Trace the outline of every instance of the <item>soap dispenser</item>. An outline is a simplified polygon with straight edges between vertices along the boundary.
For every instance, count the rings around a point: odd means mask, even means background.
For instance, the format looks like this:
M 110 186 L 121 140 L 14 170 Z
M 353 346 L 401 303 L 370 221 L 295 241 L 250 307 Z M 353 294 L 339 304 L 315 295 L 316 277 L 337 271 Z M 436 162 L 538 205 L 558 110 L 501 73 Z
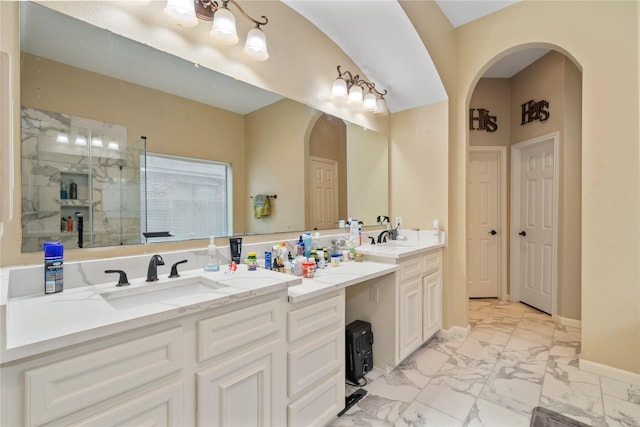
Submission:
M 208 260 L 204 267 L 204 270 L 210 272 L 215 272 L 219 271 L 219 264 L 217 254 L 217 249 L 214 240 L 214 236 L 210 236 L 210 243 L 208 246 Z

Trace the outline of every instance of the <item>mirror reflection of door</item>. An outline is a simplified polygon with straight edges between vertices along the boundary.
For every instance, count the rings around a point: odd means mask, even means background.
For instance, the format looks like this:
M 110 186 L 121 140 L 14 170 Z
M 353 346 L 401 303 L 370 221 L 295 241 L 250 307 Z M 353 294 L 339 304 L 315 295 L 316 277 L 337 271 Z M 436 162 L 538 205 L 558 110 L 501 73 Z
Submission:
M 347 206 L 347 135 L 346 124 L 342 119 L 323 113 L 318 118 L 312 126 L 308 141 L 309 147 L 307 169 L 305 173 L 307 177 L 307 189 L 306 196 L 308 219 L 307 230 L 337 228 L 339 218 L 346 218 Z
M 311 214 L 311 223 L 316 225 L 317 229 L 335 228 L 338 221 L 338 161 L 314 157 L 310 157 L 310 175 L 309 180 L 311 187 L 311 204 L 310 208 Z

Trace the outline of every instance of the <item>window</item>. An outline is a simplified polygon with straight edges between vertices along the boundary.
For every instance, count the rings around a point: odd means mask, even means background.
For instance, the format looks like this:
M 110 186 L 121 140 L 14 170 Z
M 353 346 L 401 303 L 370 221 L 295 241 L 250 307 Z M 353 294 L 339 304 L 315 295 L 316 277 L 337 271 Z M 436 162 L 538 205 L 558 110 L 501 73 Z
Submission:
M 230 189 L 232 180 L 231 164 L 209 161 L 146 152 L 141 157 L 141 227 L 143 232 L 161 233 L 167 232 L 172 236 L 151 237 L 147 241 L 156 242 L 206 238 L 210 236 L 224 236 L 232 234 L 231 195 Z

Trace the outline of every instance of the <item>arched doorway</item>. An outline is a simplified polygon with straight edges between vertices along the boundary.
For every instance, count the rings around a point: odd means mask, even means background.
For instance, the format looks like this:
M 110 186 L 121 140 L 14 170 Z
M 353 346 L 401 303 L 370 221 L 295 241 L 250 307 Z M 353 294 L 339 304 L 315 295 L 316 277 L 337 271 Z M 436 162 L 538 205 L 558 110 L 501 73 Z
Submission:
M 505 299 L 522 298 L 521 288 L 548 282 L 543 289 L 553 298 L 553 308 L 542 308 L 560 318 L 580 320 L 581 279 L 580 275 L 581 229 L 581 133 L 582 77 L 581 72 L 571 59 L 552 46 L 544 49 L 522 46 L 497 56 L 489 63 L 469 91 L 467 114 L 467 278 L 468 296 L 491 296 Z M 557 213 L 556 223 L 544 223 L 558 233 L 554 247 L 541 246 L 542 252 L 532 251 L 519 276 L 514 275 L 517 269 L 510 268 L 518 258 L 519 245 L 525 248 L 532 246 L 524 230 L 511 229 L 512 216 L 519 206 L 519 197 L 525 202 L 534 192 L 528 195 L 526 185 L 535 188 L 535 183 L 525 184 L 523 192 L 514 191 L 512 152 L 516 144 L 554 133 L 558 134 L 558 148 L 553 158 L 557 164 L 557 192 L 551 202 Z M 473 287 L 488 279 L 496 280 L 494 294 L 475 293 Z M 528 57 L 529 63 L 513 68 L 515 60 Z M 530 219 L 531 224 L 554 219 L 544 216 Z M 487 172 L 492 179 L 486 180 L 482 175 Z M 487 230 L 482 229 L 483 221 L 487 223 Z M 551 257 L 554 263 L 542 262 Z M 502 75 L 497 74 L 501 66 L 504 71 Z M 550 185 L 547 181 L 541 180 L 542 185 Z

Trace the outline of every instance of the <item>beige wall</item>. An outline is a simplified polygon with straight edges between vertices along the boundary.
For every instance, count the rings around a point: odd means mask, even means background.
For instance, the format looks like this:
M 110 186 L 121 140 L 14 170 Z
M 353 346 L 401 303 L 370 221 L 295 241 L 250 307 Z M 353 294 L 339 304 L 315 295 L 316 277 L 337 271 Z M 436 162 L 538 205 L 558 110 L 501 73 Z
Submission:
M 306 135 L 318 111 L 297 102 L 286 99 L 246 115 L 247 144 L 246 168 L 251 171 L 247 184 L 248 195 L 265 194 L 277 194 L 279 198 L 270 200 L 272 215 L 255 220 L 251 208 L 245 210 L 247 217 L 247 231 L 253 233 L 262 233 L 276 231 L 299 231 L 305 229 L 305 151 L 304 147 Z M 286 126 L 282 126 L 281 117 L 287 117 Z
M 510 99 L 511 93 L 511 83 L 510 79 L 502 78 L 482 78 L 477 84 L 474 89 L 469 108 L 489 110 L 489 114 L 496 117 L 497 129 L 493 132 L 489 132 L 482 130 L 477 130 L 477 121 L 474 122 L 475 130 L 469 130 L 469 146 L 509 146 L 511 142 L 510 132 L 511 124 L 511 117 L 514 111 L 511 105 Z M 475 117 L 477 117 L 478 112 L 474 111 Z M 466 128 L 469 129 L 468 123 Z
M 582 359 L 640 374 L 640 311 L 637 306 L 640 299 L 640 268 L 637 261 L 640 255 L 640 212 L 638 72 L 638 2 L 547 2 L 525 1 L 506 8 L 499 12 L 456 29 L 456 91 L 453 101 L 456 112 L 451 119 L 458 130 L 451 141 L 452 150 L 459 151 L 467 145 L 465 112 L 472 89 L 484 70 L 498 58 L 518 47 L 546 45 L 557 49 L 575 59 L 582 71 L 582 268 Z M 464 228 L 464 190 L 465 162 L 462 156 L 451 157 L 451 174 L 457 176 L 450 188 L 451 204 L 456 207 L 450 218 L 452 228 Z M 454 265 L 454 281 L 448 285 L 463 290 L 464 265 Z M 450 243 L 451 256 L 465 257 L 465 246 L 459 239 Z M 463 299 L 456 299 L 454 304 L 466 304 Z M 537 31 L 522 31 L 524 25 Z
M 389 192 L 388 177 L 389 160 L 388 153 L 389 140 L 387 136 L 366 130 L 357 125 L 347 125 L 347 162 L 349 166 L 347 171 L 348 193 L 348 211 L 350 216 L 361 221 L 366 225 L 375 225 L 378 215 L 388 215 L 388 196 Z
M 559 170 L 558 278 L 557 316 L 580 320 L 581 281 L 580 272 L 581 235 L 580 230 L 581 202 L 580 198 L 581 158 L 581 73 L 570 59 L 559 53 L 552 51 L 509 79 L 480 79 L 474 89 L 469 108 L 489 108 L 491 115 L 497 115 L 499 124 L 497 132 L 469 131 L 469 146 L 507 146 L 557 131 L 560 133 L 559 156 L 560 166 Z M 521 125 L 521 104 L 531 99 L 538 101 L 544 99 L 550 102 L 550 115 L 548 120 Z M 507 199 L 509 204 L 510 159 L 507 163 Z M 510 150 L 506 155 L 510 158 Z

